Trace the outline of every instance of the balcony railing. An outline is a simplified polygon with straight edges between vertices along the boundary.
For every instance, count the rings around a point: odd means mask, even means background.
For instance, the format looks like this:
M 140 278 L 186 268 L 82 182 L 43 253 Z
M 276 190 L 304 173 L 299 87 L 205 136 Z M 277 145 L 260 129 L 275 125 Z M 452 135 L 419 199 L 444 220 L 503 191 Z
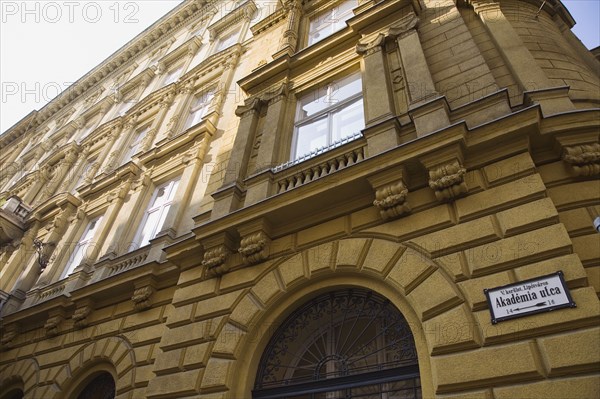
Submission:
M 282 193 L 311 182 L 317 180 L 362 161 L 365 157 L 365 145 L 362 140 L 357 140 L 363 137 L 361 133 L 357 133 L 341 140 L 337 141 L 326 147 L 322 147 L 311 152 L 296 159 L 274 167 L 271 171 L 275 174 L 276 194 Z

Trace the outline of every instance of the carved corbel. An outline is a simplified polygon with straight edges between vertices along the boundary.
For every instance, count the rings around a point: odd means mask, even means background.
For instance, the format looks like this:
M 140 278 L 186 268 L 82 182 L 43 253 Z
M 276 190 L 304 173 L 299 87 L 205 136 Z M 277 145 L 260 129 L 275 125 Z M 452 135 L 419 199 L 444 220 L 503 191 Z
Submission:
M 236 116 L 242 118 L 248 114 L 257 112 L 263 104 L 265 102 L 259 98 L 253 97 L 246 100 L 244 104 L 237 107 L 235 111 Z
M 203 244 L 206 249 L 201 263 L 205 271 L 204 273 L 206 278 L 220 276 L 229 271 L 230 266 L 228 263 L 228 259 L 233 252 L 234 242 L 232 237 L 227 232 L 223 232 L 207 239 Z
M 17 323 L 12 323 L 3 327 L 3 331 L 2 336 L 0 340 L 0 344 L 2 345 L 3 349 L 11 349 L 13 346 L 13 342 L 14 338 L 18 335 L 19 331 L 19 327 Z
M 414 32 L 418 25 L 419 19 L 414 12 L 410 12 L 410 13 L 401 19 L 395 24 L 390 27 L 387 32 L 387 36 L 392 38 L 401 39 L 406 36 Z
M 375 199 L 372 204 L 378 208 L 382 219 L 386 220 L 401 216 L 409 213 L 411 209 L 407 201 L 408 191 L 405 181 L 406 174 L 403 166 L 398 168 L 389 169 L 367 179 L 375 191 Z
M 60 309 L 49 311 L 49 316 L 44 325 L 44 329 L 45 329 L 47 337 L 53 337 L 59 334 L 59 327 L 62 322 L 65 318 L 64 310 Z
M 441 201 L 452 200 L 468 192 L 468 188 L 464 179 L 464 175 L 466 174 L 466 170 L 457 159 L 453 161 L 445 164 L 443 164 L 429 170 L 429 185 L 435 192 L 436 198 Z
M 289 87 L 287 82 L 283 82 L 278 85 L 275 85 L 267 90 L 260 98 L 264 103 L 270 105 L 279 101 L 287 97 L 289 91 Z
M 139 311 L 147 309 L 151 307 L 152 303 L 151 298 L 156 289 L 152 286 L 148 285 L 135 289 L 133 294 L 131 298 L 134 304 L 134 308 Z
M 406 214 L 406 213 L 410 212 L 411 208 L 406 201 L 408 193 L 408 190 L 403 181 L 398 181 L 382 187 L 376 191 L 376 199 L 372 202 L 378 209 L 379 207 L 381 217 L 385 220 Z
M 237 228 L 241 237 L 240 246 L 238 251 L 242 256 L 245 263 L 249 265 L 259 263 L 267 259 L 270 253 L 270 245 L 271 241 L 270 234 L 270 226 L 263 218 L 256 221 Z
M 600 174 L 600 143 L 590 143 L 592 144 L 587 144 L 568 146 L 564 147 L 562 158 L 569 166 L 576 176 L 592 176 Z
M 385 43 L 386 35 L 380 32 L 374 39 L 370 41 L 357 44 L 356 48 L 356 52 L 360 55 L 367 56 L 382 50 L 382 47 Z
M 89 300 L 84 300 L 80 303 L 78 303 L 76 308 L 72 316 L 74 323 L 74 327 L 79 329 L 87 327 L 88 323 L 87 317 L 90 315 L 93 309 L 93 305 L 92 301 L 88 299 Z

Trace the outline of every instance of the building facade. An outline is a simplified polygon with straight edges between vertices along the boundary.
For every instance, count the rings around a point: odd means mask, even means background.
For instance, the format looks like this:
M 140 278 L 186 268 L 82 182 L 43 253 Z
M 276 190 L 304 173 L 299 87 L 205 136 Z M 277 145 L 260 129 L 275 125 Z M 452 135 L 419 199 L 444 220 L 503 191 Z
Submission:
M 33 112 L 0 136 L 1 159 L 0 266 L 1 321 L 0 398 L 433 398 L 595 398 L 600 396 L 600 237 L 592 223 L 600 213 L 600 63 L 571 32 L 574 21 L 559 0 L 301 0 L 246 1 L 192 0 L 182 3 L 40 110 Z M 561 275 L 573 306 L 500 320 L 497 306 L 483 291 L 544 277 Z M 546 301 L 531 304 L 548 310 Z

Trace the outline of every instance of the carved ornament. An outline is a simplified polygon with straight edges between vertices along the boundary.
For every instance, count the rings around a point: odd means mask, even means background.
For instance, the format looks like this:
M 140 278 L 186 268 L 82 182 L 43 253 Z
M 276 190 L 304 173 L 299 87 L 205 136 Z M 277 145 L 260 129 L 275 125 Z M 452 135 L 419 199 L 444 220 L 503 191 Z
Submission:
M 437 199 L 441 201 L 453 199 L 467 193 L 468 188 L 464 180 L 464 176 L 467 170 L 456 160 L 449 163 L 435 167 L 429 171 L 429 185 L 435 192 Z
M 410 207 L 406 201 L 408 193 L 408 190 L 402 180 L 400 180 L 376 189 L 376 199 L 372 202 L 378 209 L 379 207 L 381 217 L 385 220 L 406 214 L 411 211 Z
M 242 256 L 247 264 L 252 264 L 259 263 L 267 258 L 269 254 L 269 250 L 270 238 L 262 231 L 257 231 L 246 236 L 241 239 L 240 247 L 238 251 Z
M 595 143 L 591 144 L 587 144 L 564 147 L 563 159 L 571 168 L 577 176 L 591 176 L 600 174 L 600 143 Z

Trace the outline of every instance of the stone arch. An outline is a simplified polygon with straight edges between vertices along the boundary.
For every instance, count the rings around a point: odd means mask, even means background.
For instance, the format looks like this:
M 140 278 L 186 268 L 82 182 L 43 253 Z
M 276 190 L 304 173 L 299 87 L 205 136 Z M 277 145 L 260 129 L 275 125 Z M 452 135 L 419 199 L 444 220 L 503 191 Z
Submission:
M 431 355 L 448 353 L 454 350 L 481 347 L 481 335 L 473 316 L 466 305 L 465 296 L 446 267 L 431 259 L 428 253 L 412 243 L 402 244 L 393 239 L 380 237 L 351 238 L 320 244 L 274 262 L 272 266 L 240 300 L 219 332 L 203 377 L 202 388 L 211 389 L 229 389 L 228 397 L 246 397 L 252 388 L 259 360 L 273 332 L 268 326 L 275 326 L 288 316 L 300 302 L 334 287 L 364 287 L 378 292 L 391 301 L 404 315 L 411 327 L 419 356 L 423 393 L 424 397 L 434 396 L 434 379 L 429 359 Z M 454 328 L 450 333 L 442 331 L 449 325 Z
M 0 370 L 0 392 L 6 392 L 7 388 L 19 385 L 21 385 L 26 398 L 27 396 L 32 394 L 39 383 L 39 365 L 36 359 L 29 358 L 27 359 L 22 359 L 15 362 L 11 363 Z
M 115 380 L 117 397 L 133 389 L 135 385 L 135 353 L 130 343 L 122 337 L 107 337 L 89 343 L 83 346 L 71 356 L 67 363 L 59 371 L 53 381 L 58 388 L 53 398 L 57 399 L 62 398 L 67 393 L 71 394 L 87 379 L 94 373 L 101 371 L 109 372 Z

